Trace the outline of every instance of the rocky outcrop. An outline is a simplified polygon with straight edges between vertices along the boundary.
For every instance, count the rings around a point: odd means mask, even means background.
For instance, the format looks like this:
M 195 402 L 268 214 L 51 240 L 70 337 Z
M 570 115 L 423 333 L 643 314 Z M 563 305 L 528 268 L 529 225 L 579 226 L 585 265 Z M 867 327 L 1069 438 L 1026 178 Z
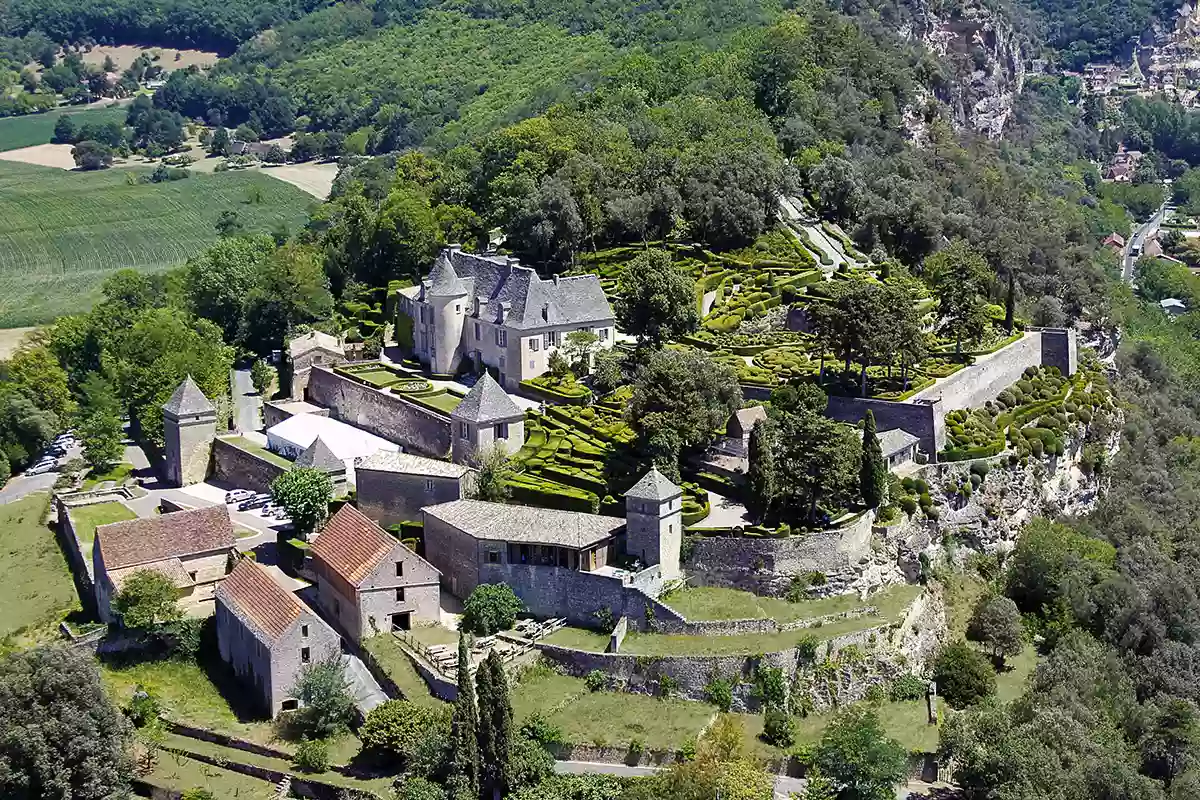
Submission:
M 919 41 L 944 60 L 953 72 L 934 87 L 935 97 L 950 106 L 956 126 L 970 128 L 992 138 L 999 138 L 1012 112 L 1014 100 L 1022 90 L 1025 76 L 1024 56 L 1019 38 L 1009 22 L 992 10 L 969 2 L 953 8 L 935 8 L 926 0 L 917 0 L 912 5 L 912 15 L 899 33 L 906 38 Z M 923 129 L 919 113 L 905 114 L 912 121 L 911 134 L 920 141 Z

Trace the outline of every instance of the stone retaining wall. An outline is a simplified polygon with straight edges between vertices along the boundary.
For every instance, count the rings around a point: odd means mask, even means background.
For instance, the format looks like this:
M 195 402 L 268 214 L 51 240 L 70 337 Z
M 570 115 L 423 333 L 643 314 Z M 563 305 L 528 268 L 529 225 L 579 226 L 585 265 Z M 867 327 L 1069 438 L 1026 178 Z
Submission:
M 227 440 L 218 438 L 214 440 L 212 451 L 212 477 L 225 484 L 264 493 L 270 491 L 270 485 L 273 480 L 286 472 L 287 468 L 249 451 L 244 450 Z
M 933 459 L 945 446 L 946 438 L 944 418 L 947 409 L 940 402 L 914 401 L 899 402 L 853 397 L 834 396 L 828 398 L 828 404 L 825 414 L 831 419 L 856 425 L 861 422 L 869 409 L 875 417 L 878 432 L 900 428 L 920 438 L 919 448 Z
M 449 417 L 409 402 L 392 393 L 371 387 L 319 366 L 313 366 L 307 389 L 307 399 L 311 402 L 326 407 L 331 417 L 403 446 L 405 450 L 436 458 L 447 458 L 451 451 L 451 422 Z
M 866 606 L 857 609 L 810 618 L 797 620 L 782 624 L 773 619 L 668 621 L 655 624 L 656 632 L 673 635 L 728 636 L 786 632 L 819 627 L 825 624 L 878 614 L 877 606 Z
M 674 693 L 687 699 L 701 701 L 706 699 L 705 686 L 716 676 L 740 678 L 734 690 L 733 711 L 756 711 L 760 704 L 752 695 L 752 687 L 749 682 L 758 667 L 780 668 L 787 677 L 795 674 L 800 664 L 800 658 L 795 647 L 764 654 L 698 655 L 677 655 L 655 656 L 618 653 L 598 653 L 536 642 L 535 647 L 550 661 L 560 666 L 568 674 L 582 678 L 596 669 L 608 675 L 611 688 L 634 693 L 658 695 L 661 678 L 668 675 L 675 683 Z M 835 637 L 818 646 L 815 660 L 819 662 L 850 645 L 862 647 L 873 641 L 884 639 L 891 626 L 886 623 L 875 627 Z
M 1020 379 L 1026 367 L 1042 365 L 1042 335 L 1039 330 L 1027 333 L 1019 340 L 994 353 L 979 357 L 978 362 L 961 370 L 946 378 L 940 379 L 932 386 L 914 395 L 911 401 L 918 402 L 922 400 L 941 401 L 943 414 L 960 409 L 967 409 L 981 406 Z
M 781 538 L 721 537 L 696 536 L 690 540 L 693 544 L 691 552 L 684 564 L 691 584 L 741 589 L 777 597 L 786 592 L 792 577 L 817 571 L 825 574 L 832 591 L 844 576 L 852 580 L 861 561 L 871 557 L 872 515 L 864 514 L 842 529 Z

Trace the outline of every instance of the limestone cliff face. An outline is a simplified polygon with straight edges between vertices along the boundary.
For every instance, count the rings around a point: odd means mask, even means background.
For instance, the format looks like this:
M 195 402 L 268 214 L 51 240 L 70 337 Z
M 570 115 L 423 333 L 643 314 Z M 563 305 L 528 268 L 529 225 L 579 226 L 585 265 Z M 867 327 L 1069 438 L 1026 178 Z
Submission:
M 950 8 L 935 8 L 929 0 L 912 0 L 911 15 L 899 33 L 906 38 L 919 41 L 945 61 L 951 71 L 934 89 L 935 98 L 949 106 L 956 126 L 972 129 L 991 138 L 999 138 L 1012 112 L 1014 100 L 1022 89 L 1025 77 L 1024 55 L 1019 36 L 1001 15 L 978 4 L 978 0 L 967 0 Z M 920 139 L 923 131 L 913 128 L 914 139 Z

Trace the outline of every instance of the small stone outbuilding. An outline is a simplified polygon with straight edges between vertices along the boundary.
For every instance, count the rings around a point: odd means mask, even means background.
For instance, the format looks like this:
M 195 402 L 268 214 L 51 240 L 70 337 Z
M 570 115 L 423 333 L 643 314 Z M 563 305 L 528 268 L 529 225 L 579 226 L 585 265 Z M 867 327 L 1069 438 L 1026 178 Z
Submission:
M 340 637 L 333 629 L 294 595 L 275 581 L 264 568 L 251 559 L 245 558 L 240 560 L 233 570 L 217 589 L 215 617 L 218 647 L 222 659 L 251 691 L 260 706 L 273 717 L 281 712 L 298 708 L 300 703 L 291 692 L 305 664 L 321 660 L 340 649 Z
M 358 462 L 355 470 L 358 509 L 382 525 L 391 525 L 406 521 L 419 521 L 424 507 L 466 498 L 474 488 L 474 470 L 468 466 L 406 453 L 381 450 Z
M 304 400 L 313 365 L 332 366 L 346 362 L 345 348 L 337 337 L 318 331 L 313 331 L 294 338 L 288 345 L 288 354 L 291 372 L 291 380 L 290 397 L 294 400 Z
M 524 445 L 524 412 L 492 377 L 485 372 L 451 414 L 453 442 L 452 446 L 453 460 L 460 464 L 473 464 L 478 454 L 501 443 L 509 454 L 515 453 Z
M 212 615 L 214 590 L 227 574 L 231 558 L 236 552 L 234 532 L 226 505 L 215 506 L 102 525 L 96 529 L 93 557 L 95 599 L 100 619 L 105 622 L 117 621 L 110 604 L 124 582 L 138 571 L 151 570 L 167 575 L 179 591 L 179 603 L 186 615 L 200 617 Z
M 397 629 L 409 629 L 422 622 L 435 623 L 440 620 L 440 574 L 430 563 L 403 545 L 355 507 L 347 503 L 330 519 L 311 546 L 312 567 L 317 577 L 318 601 L 347 636 L 355 641 Z

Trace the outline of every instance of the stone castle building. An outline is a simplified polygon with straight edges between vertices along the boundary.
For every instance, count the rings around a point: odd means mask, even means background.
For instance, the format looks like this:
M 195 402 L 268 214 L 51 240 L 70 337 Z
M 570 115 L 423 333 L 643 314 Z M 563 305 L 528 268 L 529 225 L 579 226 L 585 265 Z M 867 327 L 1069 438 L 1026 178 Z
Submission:
M 345 363 L 346 359 L 344 347 L 337 337 L 317 331 L 312 331 L 289 341 L 288 352 L 291 374 L 290 397 L 295 400 L 304 400 L 313 364 L 329 366 Z
M 455 375 L 466 359 L 476 373 L 487 366 L 497 371 L 501 386 L 513 392 L 520 382 L 547 372 L 549 357 L 572 331 L 586 330 L 597 334 L 600 346 L 611 347 L 615 339 L 615 317 L 596 275 L 542 279 L 532 268 L 521 266 L 516 259 L 467 253 L 454 244 L 438 256 L 428 277 L 419 285 L 399 290 L 398 310 L 412 320 L 414 355 L 436 375 Z
M 168 481 L 175 486 L 186 486 L 204 481 L 207 474 L 217 427 L 216 410 L 189 374 L 163 407 L 164 419 L 164 458 Z

